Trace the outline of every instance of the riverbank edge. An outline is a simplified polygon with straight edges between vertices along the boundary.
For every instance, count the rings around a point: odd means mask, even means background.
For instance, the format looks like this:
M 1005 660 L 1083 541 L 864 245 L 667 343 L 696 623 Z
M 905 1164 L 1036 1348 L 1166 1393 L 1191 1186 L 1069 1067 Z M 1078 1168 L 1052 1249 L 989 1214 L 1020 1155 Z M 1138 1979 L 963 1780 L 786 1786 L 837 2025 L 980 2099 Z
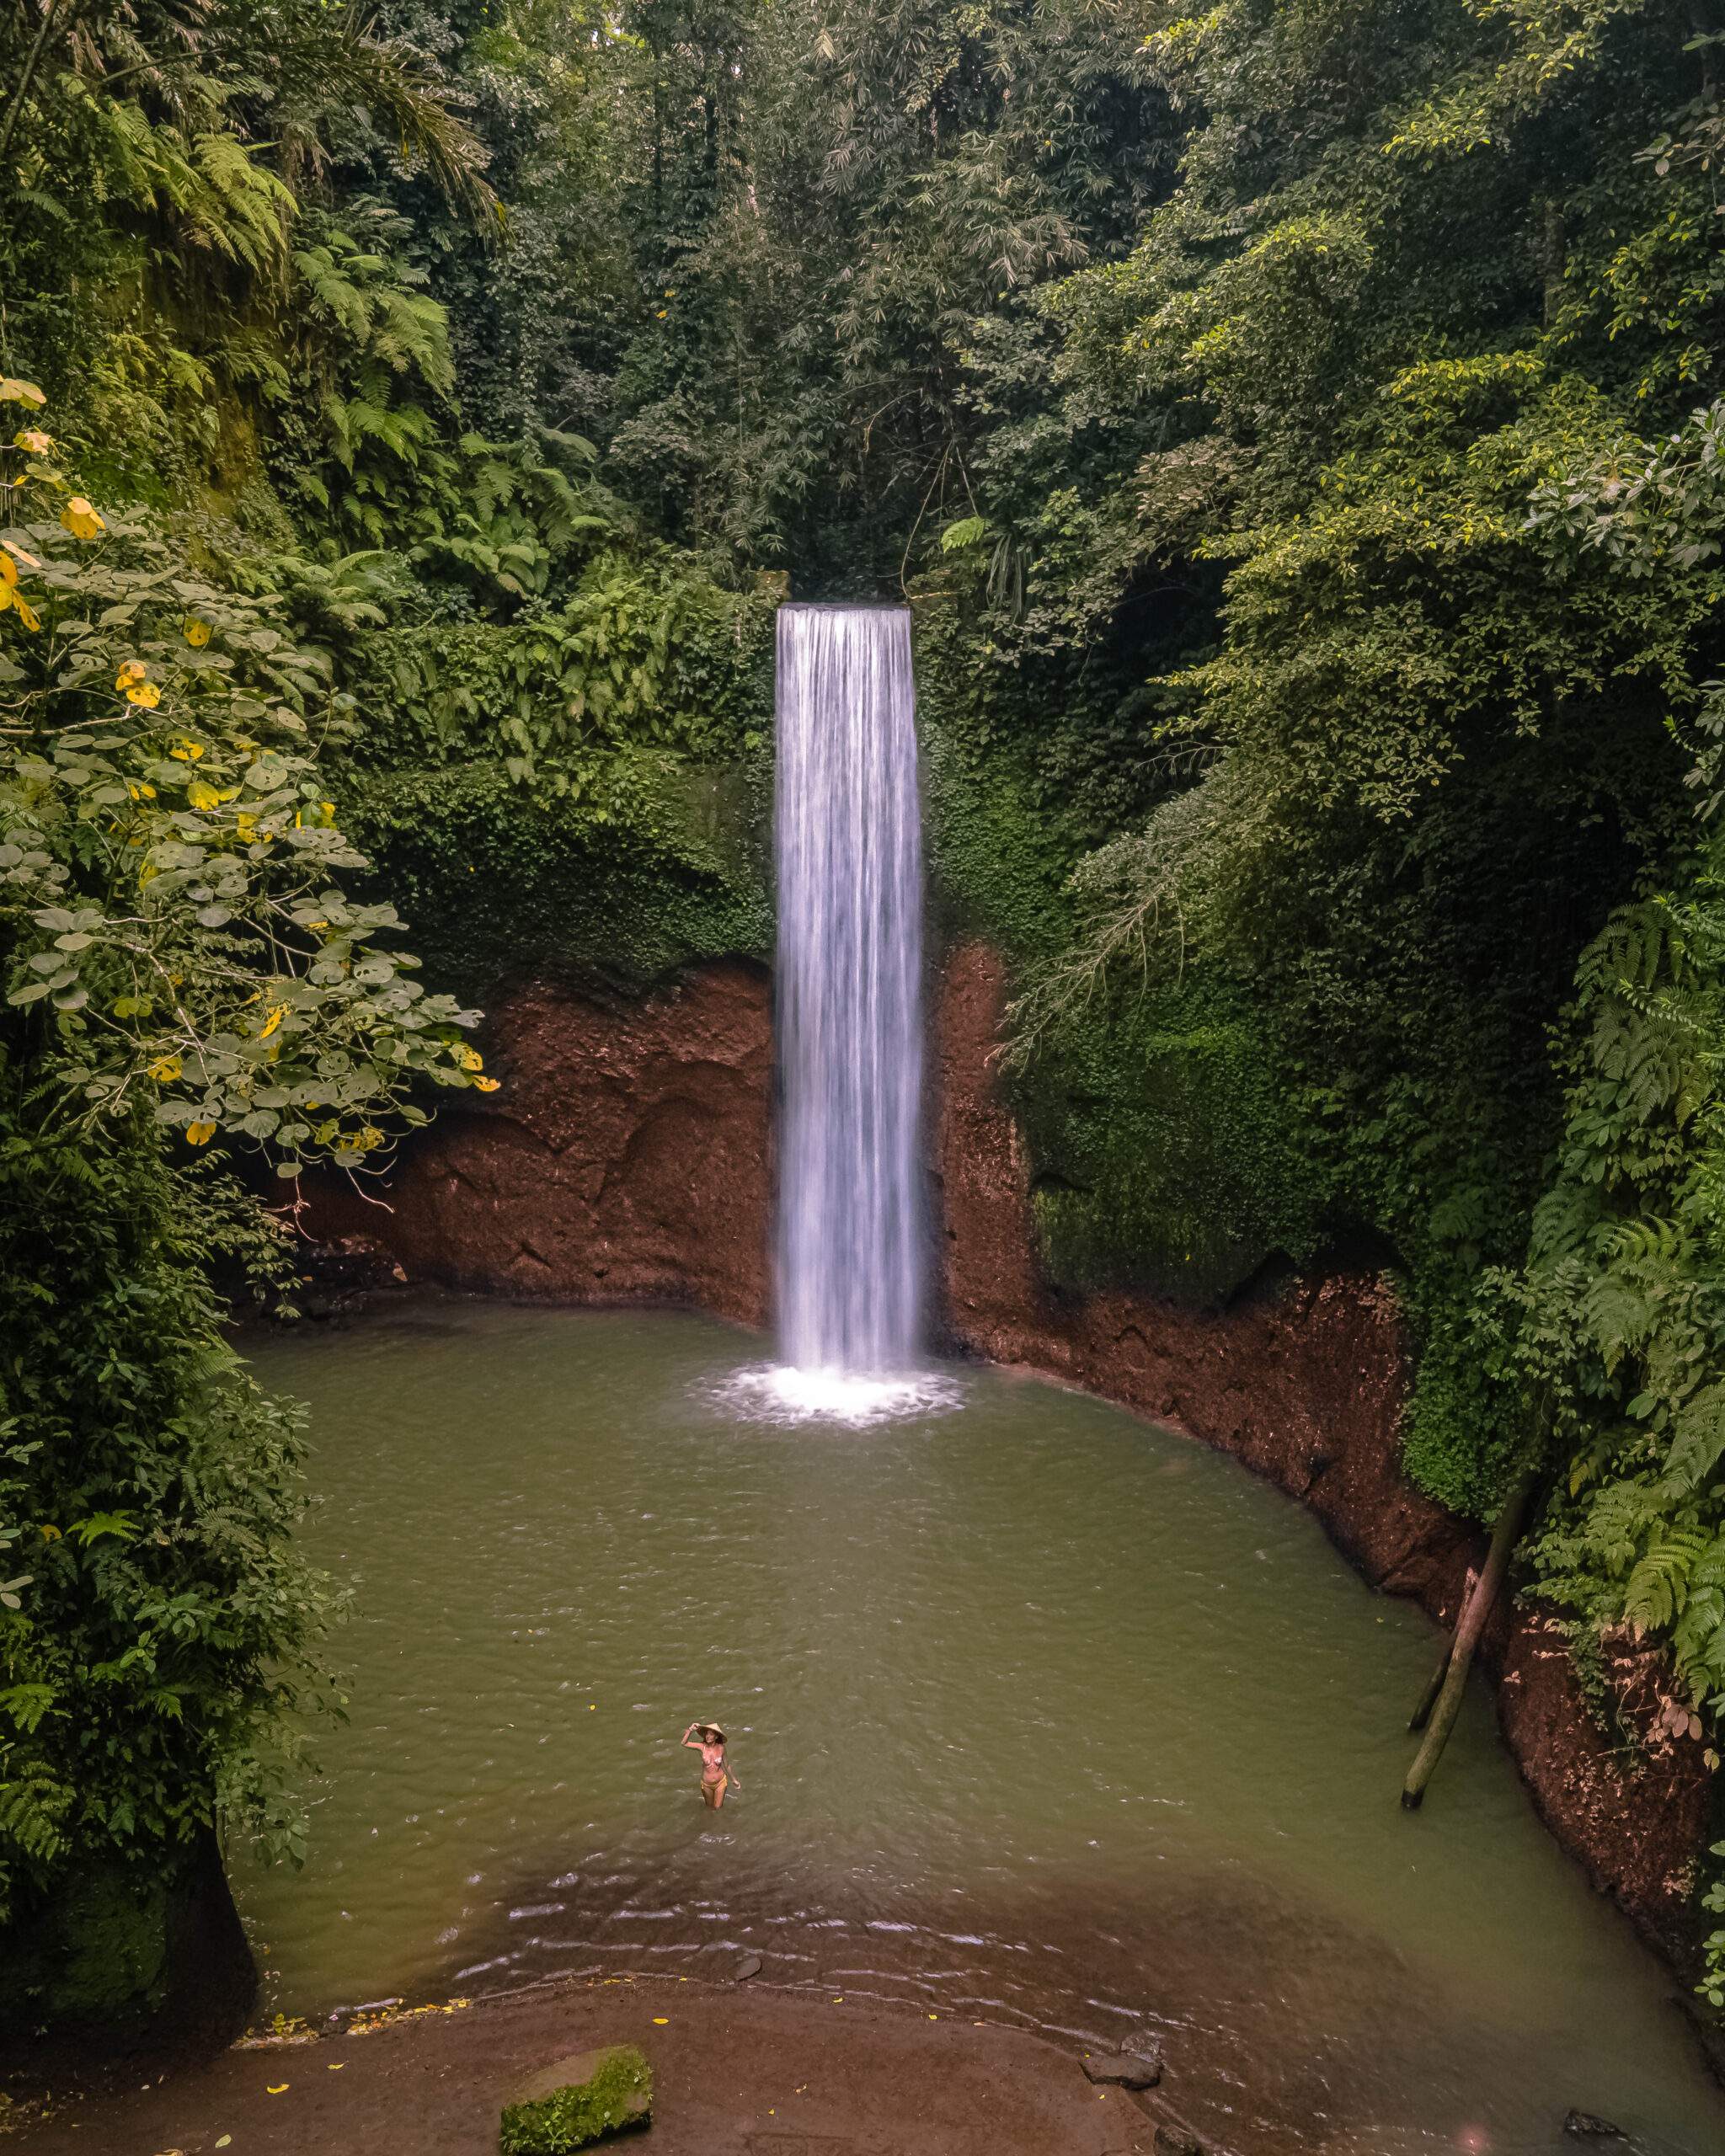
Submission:
M 229 2145 L 249 2156 L 312 2156 L 362 2147 L 372 2156 L 471 2156 L 496 2147 L 499 2110 L 537 2069 L 595 2045 L 632 2041 L 648 2052 L 657 2086 L 652 2147 L 672 2156 L 711 2149 L 887 2148 L 907 2156 L 1153 2156 L 1158 2125 L 1184 2139 L 1179 2111 L 1160 2093 L 1098 2092 L 1083 2073 L 1083 2051 L 1001 2022 L 973 2023 L 824 1990 L 640 1972 L 570 1977 L 494 1995 L 356 2016 L 338 2031 L 293 2031 L 180 2063 L 142 2083 L 136 2061 L 86 2079 L 11 2077 L 18 2109 L 0 2117 L 0 2143 L 28 2156 L 77 2156 L 105 2149 L 172 2150 L 195 2156 Z
M 640 999 L 605 998 L 535 981 L 493 1000 L 484 1043 L 501 1092 L 445 1113 L 402 1157 L 383 1209 L 337 1182 L 311 1182 L 304 1223 L 324 1241 L 385 1252 L 412 1280 L 514 1298 L 585 1304 L 679 1303 L 762 1326 L 770 1301 L 772 1051 L 770 978 L 754 961 L 708 962 Z M 1398 1467 L 1406 1349 L 1392 1282 L 1374 1271 L 1296 1275 L 1210 1312 L 1131 1290 L 1064 1296 L 1049 1287 L 1036 1261 L 1029 1158 L 996 1080 L 1007 966 L 988 945 L 971 941 L 945 953 L 932 985 L 931 1098 L 943 1326 L 956 1348 L 1077 1385 L 1232 1455 L 1313 1511 L 1337 1546 L 1375 1589 L 1416 1599 L 1438 1624 L 1451 1625 L 1484 1536 L 1413 1488 Z M 1564 1849 L 1687 1983 L 1698 1961 L 1697 1878 L 1717 1821 L 1719 1786 L 1699 1741 L 1662 1726 L 1663 1661 L 1626 1640 L 1609 1656 L 1589 1698 L 1554 1618 L 1533 1606 L 1504 1604 L 1482 1650 L 1507 1745 L 1542 1819 Z
M 1049 1288 L 1036 1260 L 1028 1158 L 995 1079 L 1007 969 L 987 946 L 971 942 L 949 953 L 938 983 L 937 1161 L 941 1182 L 947 1326 L 968 1351 L 1082 1387 L 1236 1458 L 1315 1513 L 1336 1546 L 1376 1590 L 1415 1599 L 1438 1624 L 1451 1627 L 1486 1535 L 1414 1488 L 1399 1469 L 1400 1419 L 1407 1388 L 1405 1340 L 1392 1281 L 1381 1273 L 1351 1271 L 1295 1277 L 1209 1311 L 1130 1290 L 1064 1297 Z M 1507 1747 L 1547 1829 L 1679 1975 L 1690 1981 L 1698 1959 L 1697 1876 L 1716 1828 L 1718 1785 L 1699 1739 L 1673 1737 L 1659 1721 L 1666 1676 L 1662 1657 L 1626 1640 L 1608 1657 L 1595 1698 L 1586 1695 L 1557 1621 L 1535 1605 L 1504 1599 L 1481 1647 Z

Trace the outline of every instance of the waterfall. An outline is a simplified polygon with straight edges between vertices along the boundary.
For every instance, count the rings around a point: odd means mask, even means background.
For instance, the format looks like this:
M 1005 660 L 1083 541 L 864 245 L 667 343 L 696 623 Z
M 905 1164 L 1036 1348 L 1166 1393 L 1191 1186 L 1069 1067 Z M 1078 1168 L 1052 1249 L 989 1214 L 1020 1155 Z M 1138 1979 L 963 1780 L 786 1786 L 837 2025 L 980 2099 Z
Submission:
M 777 997 L 781 1087 L 777 1288 L 781 1355 L 794 1370 L 880 1379 L 907 1373 L 916 1362 L 922 1305 L 923 1235 L 919 1188 L 922 1075 L 921 825 L 909 611 L 900 607 L 784 605 L 777 613 Z

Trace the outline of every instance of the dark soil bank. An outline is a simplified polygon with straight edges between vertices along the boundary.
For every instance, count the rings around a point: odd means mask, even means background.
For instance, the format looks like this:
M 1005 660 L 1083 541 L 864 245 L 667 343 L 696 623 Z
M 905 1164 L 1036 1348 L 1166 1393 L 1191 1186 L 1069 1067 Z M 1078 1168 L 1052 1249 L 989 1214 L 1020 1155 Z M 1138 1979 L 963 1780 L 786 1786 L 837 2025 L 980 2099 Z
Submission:
M 398 1171 L 387 1213 L 327 1187 L 313 1195 L 314 1225 L 331 1237 L 364 1231 L 385 1244 L 413 1278 L 480 1290 L 588 1302 L 678 1300 L 758 1325 L 768 1304 L 772 1038 L 768 985 L 759 969 L 730 963 L 703 968 L 640 1003 L 608 1005 L 537 986 L 498 1005 L 489 1024 L 490 1065 L 505 1082 L 484 1110 L 449 1110 Z M 1397 1465 L 1403 1355 L 1393 1294 L 1374 1273 L 1333 1273 L 1214 1315 L 1132 1292 L 1060 1298 L 1042 1281 L 1034 1257 L 1025 1148 L 993 1077 L 1005 971 L 992 952 L 971 945 L 950 955 L 938 985 L 937 1166 L 942 1189 L 946 1324 L 971 1351 L 1076 1383 L 1231 1453 L 1308 1505 L 1372 1582 L 1451 1621 L 1481 1538 L 1404 1481 Z M 1583 1700 L 1559 1639 L 1535 1611 L 1502 1615 L 1488 1646 L 1506 1740 L 1551 1829 L 1658 1948 L 1682 1965 L 1692 1954 L 1694 1866 L 1707 1842 L 1712 1782 L 1700 1742 L 1658 1730 L 1659 1664 L 1626 1643 L 1608 1677 L 1628 1742 L 1608 1740 Z
M 312 2156 L 312 2152 L 363 2151 L 366 2156 L 495 2156 L 499 2109 L 541 2066 L 594 2045 L 633 2041 L 649 2055 L 656 2084 L 652 2156 L 1151 2156 L 1157 2116 L 1124 2089 L 1092 2087 L 1077 2059 L 1019 2031 L 958 2024 L 819 1998 L 644 1979 L 574 1985 L 447 2013 L 435 2010 L 366 2033 L 279 2047 L 238 2050 L 126 2093 L 68 2100 L 11 2143 L 24 2156 L 206 2156 L 224 2144 L 237 2156 Z

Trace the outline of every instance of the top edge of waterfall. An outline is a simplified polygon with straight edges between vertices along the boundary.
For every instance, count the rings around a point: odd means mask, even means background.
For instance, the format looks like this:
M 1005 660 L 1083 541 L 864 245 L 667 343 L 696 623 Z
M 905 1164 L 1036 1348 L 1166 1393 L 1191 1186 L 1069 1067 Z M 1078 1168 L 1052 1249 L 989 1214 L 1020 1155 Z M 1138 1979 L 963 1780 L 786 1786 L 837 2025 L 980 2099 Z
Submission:
M 905 601 L 804 601 L 787 600 L 780 603 L 777 612 L 836 612 L 910 613 L 912 610 Z

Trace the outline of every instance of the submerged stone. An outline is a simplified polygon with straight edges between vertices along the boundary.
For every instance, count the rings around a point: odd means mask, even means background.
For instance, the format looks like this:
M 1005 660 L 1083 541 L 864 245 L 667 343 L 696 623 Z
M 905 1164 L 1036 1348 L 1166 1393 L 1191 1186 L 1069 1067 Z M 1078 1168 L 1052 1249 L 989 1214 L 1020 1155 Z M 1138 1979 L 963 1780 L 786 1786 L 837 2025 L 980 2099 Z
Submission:
M 751 1978 L 760 1972 L 763 1966 L 762 1957 L 757 1954 L 750 1954 L 743 1959 L 735 1972 L 735 1980 L 740 1982 Z
M 1631 2137 L 1614 2122 L 1578 2109 L 1571 2109 L 1565 2116 L 1562 2130 L 1566 2136 L 1575 2139 L 1616 2143 L 1629 2145 Z
M 501 2112 L 500 2156 L 565 2156 L 619 2132 L 650 2126 L 653 2090 L 651 2066 L 644 2053 L 636 2047 L 623 2044 L 567 2056 L 536 2073 Z
M 1156 2130 L 1154 2139 L 1155 2156 L 1206 2156 L 1204 2146 L 1195 2137 L 1181 2128 L 1159 2123 Z
M 1092 2083 L 1137 2089 L 1155 2087 L 1162 2079 L 1162 2063 L 1161 2047 L 1152 2038 L 1134 2038 L 1114 2053 L 1087 2052 L 1082 2062 L 1084 2072 Z

